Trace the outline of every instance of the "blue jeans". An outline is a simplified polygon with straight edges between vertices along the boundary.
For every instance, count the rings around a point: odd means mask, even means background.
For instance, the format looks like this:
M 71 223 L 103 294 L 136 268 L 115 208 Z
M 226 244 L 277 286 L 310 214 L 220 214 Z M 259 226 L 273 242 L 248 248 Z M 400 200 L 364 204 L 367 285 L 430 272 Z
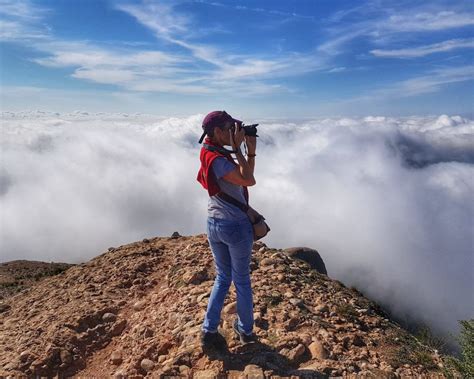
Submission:
M 250 262 L 253 244 L 253 228 L 248 218 L 241 221 L 229 220 L 207 217 L 207 231 L 208 239 L 214 259 L 216 276 L 209 300 L 207 310 L 202 327 L 204 331 L 213 333 L 217 332 L 222 308 L 232 280 L 236 289 L 237 299 L 238 330 L 246 334 L 251 334 L 253 330 L 253 300 L 250 276 Z

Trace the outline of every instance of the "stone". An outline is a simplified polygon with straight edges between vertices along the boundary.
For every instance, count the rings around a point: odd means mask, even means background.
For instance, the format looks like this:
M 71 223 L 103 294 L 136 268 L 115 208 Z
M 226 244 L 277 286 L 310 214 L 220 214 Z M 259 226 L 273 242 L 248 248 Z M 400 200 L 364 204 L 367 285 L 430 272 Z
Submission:
M 122 362 L 122 355 L 120 351 L 116 351 L 112 352 L 110 359 L 112 363 L 112 364 L 116 365 L 120 365 Z
M 225 306 L 223 310 L 225 314 L 235 314 L 237 311 L 237 302 L 234 301 Z
M 183 277 L 184 282 L 187 284 L 193 284 L 195 285 L 199 284 L 208 279 L 206 270 L 199 270 L 197 271 L 187 272 Z
M 324 304 L 321 304 L 319 305 L 314 308 L 317 313 L 327 313 L 329 310 L 328 306 Z
M 246 365 L 243 374 L 245 378 L 250 379 L 265 379 L 265 376 L 262 368 L 258 366 L 253 364 Z
M 153 370 L 154 366 L 154 362 L 149 359 L 145 358 L 143 358 L 140 364 L 141 368 L 147 372 Z
M 218 373 L 218 372 L 214 370 L 208 369 L 209 370 L 205 370 L 195 371 L 193 374 L 193 379 L 213 379 L 217 377 Z
M 293 259 L 298 259 L 307 262 L 311 267 L 313 269 L 322 274 L 327 275 L 327 271 L 324 262 L 321 257 L 317 250 L 305 247 L 294 247 L 292 248 L 283 249 L 285 254 Z
M 306 349 L 304 345 L 302 344 L 298 344 L 296 347 L 289 351 L 288 358 L 293 361 L 296 360 L 301 357 L 304 353 Z
M 27 361 L 30 356 L 30 352 L 25 350 L 26 351 L 21 352 L 19 358 L 20 356 L 20 361 L 24 362 Z
M 136 311 L 142 311 L 140 310 L 144 309 L 145 305 L 146 305 L 145 301 L 141 300 L 143 301 L 138 301 L 134 303 L 133 308 Z
M 170 238 L 173 239 L 175 239 L 180 237 L 182 236 L 178 233 L 180 232 L 174 231 L 176 232 L 173 232 Z
M 260 263 L 261 266 L 268 266 L 272 265 L 276 263 L 275 259 L 271 258 L 265 258 L 261 260 Z
M 112 313 L 108 312 L 106 313 L 104 313 L 103 317 L 102 315 L 102 320 L 105 322 L 114 322 L 116 319 L 116 315 Z
M 11 307 L 10 305 L 2 303 L 0 303 L 0 313 L 8 311 Z
M 296 298 L 291 298 L 289 301 L 292 305 L 299 306 L 303 305 L 303 300 Z
M 65 349 L 61 349 L 60 352 L 60 358 L 62 363 L 69 364 L 72 362 L 73 358 L 73 357 L 70 351 Z
M 112 336 L 116 336 L 120 335 L 125 328 L 127 324 L 127 321 L 125 320 L 121 320 L 115 323 L 114 323 L 109 333 L 111 337 Z
M 309 350 L 313 359 L 318 359 L 320 360 L 327 359 L 328 355 L 327 351 L 324 347 L 321 341 L 313 341 L 308 347 Z
M 352 344 L 356 346 L 361 347 L 365 346 L 365 342 L 363 340 L 361 336 L 357 335 L 355 335 L 354 340 L 353 338 Z

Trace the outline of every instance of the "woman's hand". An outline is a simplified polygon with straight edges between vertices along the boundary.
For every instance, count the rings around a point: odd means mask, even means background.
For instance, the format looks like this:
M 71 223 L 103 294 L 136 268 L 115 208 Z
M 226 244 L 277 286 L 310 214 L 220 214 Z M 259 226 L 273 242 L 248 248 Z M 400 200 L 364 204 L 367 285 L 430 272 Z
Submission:
M 255 154 L 256 150 L 256 146 L 257 142 L 256 136 L 247 136 L 246 134 L 245 139 L 245 141 L 247 146 L 248 154 Z
M 232 129 L 229 129 L 230 138 L 232 149 L 233 151 L 237 150 L 240 146 L 244 139 L 245 135 L 245 131 L 243 128 L 239 128 L 237 123 L 235 123 L 234 133 L 233 134 Z

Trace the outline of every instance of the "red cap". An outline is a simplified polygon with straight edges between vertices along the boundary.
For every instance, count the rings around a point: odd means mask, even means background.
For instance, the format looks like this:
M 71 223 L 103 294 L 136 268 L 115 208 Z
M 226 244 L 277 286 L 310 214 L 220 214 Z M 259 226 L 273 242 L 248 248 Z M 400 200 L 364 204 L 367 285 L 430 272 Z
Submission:
M 242 121 L 235 119 L 229 115 L 226 111 L 213 111 L 208 114 L 204 119 L 202 125 L 203 133 L 199 141 L 201 143 L 205 136 L 209 131 L 218 126 L 223 126 L 227 121 L 236 122 L 239 124 L 242 124 Z

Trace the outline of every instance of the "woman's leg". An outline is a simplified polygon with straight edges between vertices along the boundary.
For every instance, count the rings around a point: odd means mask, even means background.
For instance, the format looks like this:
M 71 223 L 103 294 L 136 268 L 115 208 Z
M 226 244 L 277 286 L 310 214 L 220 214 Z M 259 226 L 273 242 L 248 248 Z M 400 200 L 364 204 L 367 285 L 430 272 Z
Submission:
M 210 296 L 206 313 L 202 329 L 207 332 L 217 332 L 218 326 L 220 322 L 220 317 L 225 298 L 230 287 L 232 279 L 231 268 L 231 260 L 228 247 L 226 244 L 220 241 L 219 233 L 219 229 L 213 221 L 208 219 L 208 239 L 211 249 L 213 255 L 216 273 L 216 277 L 214 283 Z
M 237 300 L 238 325 L 238 329 L 245 334 L 252 334 L 254 322 L 253 313 L 253 299 L 250 275 L 250 263 L 253 244 L 253 228 L 249 220 L 248 222 L 241 222 L 234 232 L 225 241 L 228 245 L 231 260 L 232 270 L 232 279 L 236 288 Z

